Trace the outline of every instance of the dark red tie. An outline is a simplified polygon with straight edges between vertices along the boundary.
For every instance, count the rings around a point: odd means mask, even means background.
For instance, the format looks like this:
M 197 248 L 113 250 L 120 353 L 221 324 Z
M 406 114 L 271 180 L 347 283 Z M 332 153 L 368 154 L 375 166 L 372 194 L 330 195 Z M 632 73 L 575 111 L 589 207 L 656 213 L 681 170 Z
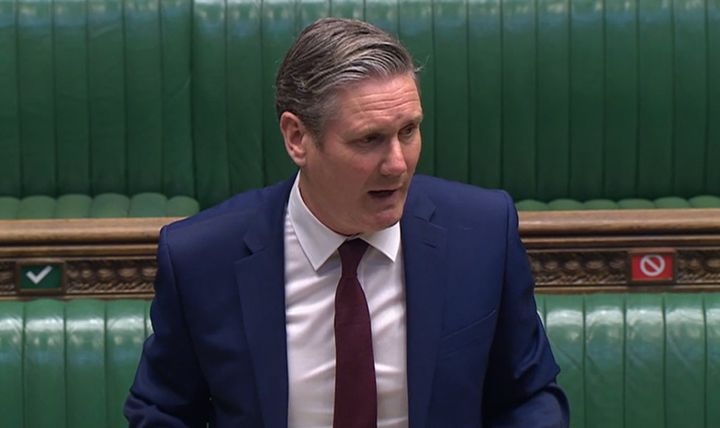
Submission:
M 335 394 L 333 428 L 375 428 L 377 424 L 377 395 L 370 318 L 366 299 L 357 277 L 357 267 L 369 244 L 360 239 L 354 239 L 343 243 L 338 249 L 342 265 L 342 275 L 336 291 L 335 304 L 335 328 L 336 362 Z

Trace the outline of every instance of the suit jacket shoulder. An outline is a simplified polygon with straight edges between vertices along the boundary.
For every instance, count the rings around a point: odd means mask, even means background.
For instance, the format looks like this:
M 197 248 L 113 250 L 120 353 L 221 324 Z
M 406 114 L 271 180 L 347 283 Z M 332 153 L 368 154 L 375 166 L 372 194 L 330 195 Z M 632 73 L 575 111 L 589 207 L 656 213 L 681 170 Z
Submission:
M 480 222 L 500 222 L 505 223 L 511 213 L 507 211 L 514 210 L 512 199 L 504 190 L 487 189 L 463 183 L 450 181 L 429 176 L 417 175 L 413 180 L 408 201 L 411 212 L 416 204 L 423 204 L 418 199 L 426 198 L 434 206 L 433 221 L 439 224 L 460 226 L 464 225 L 468 226 L 475 225 Z
M 164 235 L 168 245 L 172 248 L 174 255 L 191 257 L 196 256 L 205 259 L 218 249 L 235 249 L 232 253 L 237 255 L 239 250 L 248 231 L 259 223 L 271 230 L 277 227 L 271 223 L 274 222 L 280 226 L 285 212 L 285 206 L 294 178 L 264 188 L 250 190 L 236 195 L 215 206 L 202 211 L 194 216 L 166 225 Z

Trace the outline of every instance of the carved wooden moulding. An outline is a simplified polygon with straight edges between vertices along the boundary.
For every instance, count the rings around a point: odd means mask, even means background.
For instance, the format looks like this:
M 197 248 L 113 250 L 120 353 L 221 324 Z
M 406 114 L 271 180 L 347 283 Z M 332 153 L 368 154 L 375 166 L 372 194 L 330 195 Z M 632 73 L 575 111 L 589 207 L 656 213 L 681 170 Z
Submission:
M 527 248 L 538 291 L 545 292 L 629 291 L 720 291 L 720 209 L 677 209 L 673 210 L 636 210 L 541 212 L 520 213 L 520 228 L 522 239 Z
M 0 221 L 0 299 L 27 299 L 40 297 L 71 298 L 81 297 L 116 298 L 131 297 L 148 298 L 152 297 L 156 265 L 155 256 L 159 227 L 175 219 L 169 218 L 156 219 L 103 219 L 20 221 Z
M 528 254 L 533 274 L 538 288 L 568 288 L 594 286 L 598 288 L 606 288 L 610 286 L 637 287 L 644 288 L 655 285 L 660 290 L 665 287 L 669 292 L 673 287 L 703 289 L 710 285 L 720 289 L 720 247 L 699 249 L 643 248 L 627 250 L 566 250 L 562 251 L 530 250 Z
M 30 258 L 0 263 L 0 297 L 25 297 L 29 298 L 45 296 L 52 297 L 92 296 L 99 297 L 152 297 L 154 280 L 156 272 L 156 262 L 154 257 L 140 257 L 122 258 L 115 257 L 111 258 L 65 259 L 55 258 Z
M 103 294 L 107 293 L 122 294 L 153 294 L 153 283 L 156 272 L 156 263 L 154 259 L 102 259 L 95 260 L 69 261 L 66 266 L 66 274 L 67 280 L 64 293 L 71 294 Z
M 720 247 L 701 249 L 679 249 L 669 254 L 672 260 L 663 267 L 658 254 L 631 250 L 567 250 L 559 251 L 531 250 L 527 253 L 538 291 L 561 292 L 645 289 L 651 287 L 659 291 L 672 291 L 676 289 L 720 289 Z M 102 258 L 59 260 L 47 259 L 31 259 L 0 263 L 0 296 L 15 297 L 63 296 L 68 297 L 92 296 L 97 297 L 152 297 L 156 266 L 155 257 L 135 258 Z M 633 256 L 648 260 L 645 267 L 646 278 L 638 281 L 633 271 Z M 51 271 L 44 275 L 48 268 L 61 270 L 61 278 L 52 283 Z M 665 271 L 669 272 L 670 277 L 655 279 L 652 275 L 659 276 Z
M 678 269 L 678 275 L 677 282 L 681 284 L 720 284 L 720 249 L 703 251 L 699 250 L 685 250 L 679 252 Z
M 594 284 L 599 285 L 620 285 L 627 284 L 627 255 L 622 252 L 614 251 L 598 251 L 576 252 L 572 251 L 552 252 L 540 250 L 531 250 L 528 255 L 537 287 L 550 286 L 565 286 Z
M 8 262 L 0 262 L 0 296 L 5 295 L 11 295 L 15 294 L 15 270 L 14 263 Z
M 633 291 L 720 290 L 720 209 L 701 209 L 697 210 L 648 210 L 564 212 L 536 212 L 520 213 L 520 233 L 528 252 L 531 267 L 539 292 Z M 151 298 L 156 270 L 155 254 L 160 227 L 176 219 L 169 218 L 151 219 L 109 219 L 0 221 L 0 299 L 22 299 L 46 296 L 63 298 L 92 297 L 109 298 L 128 297 Z

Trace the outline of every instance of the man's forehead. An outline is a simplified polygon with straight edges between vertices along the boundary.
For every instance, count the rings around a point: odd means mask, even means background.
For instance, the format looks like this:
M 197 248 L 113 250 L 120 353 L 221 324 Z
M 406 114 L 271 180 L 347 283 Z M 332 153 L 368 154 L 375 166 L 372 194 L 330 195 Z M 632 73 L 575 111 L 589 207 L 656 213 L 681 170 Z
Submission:
M 384 111 L 389 109 L 401 111 L 409 111 L 415 114 L 422 114 L 420 95 L 415 82 L 411 76 L 400 75 L 389 77 L 367 79 L 344 88 L 336 93 L 337 107 L 357 113 L 380 111 Z
M 413 86 L 418 95 L 420 94 L 420 88 L 418 76 L 413 72 L 407 72 L 409 73 L 375 76 L 370 76 L 357 80 L 350 81 L 337 85 L 334 91 L 335 93 L 352 92 L 356 92 L 366 86 L 382 86 L 390 84 L 394 82 L 399 83 L 413 82 Z

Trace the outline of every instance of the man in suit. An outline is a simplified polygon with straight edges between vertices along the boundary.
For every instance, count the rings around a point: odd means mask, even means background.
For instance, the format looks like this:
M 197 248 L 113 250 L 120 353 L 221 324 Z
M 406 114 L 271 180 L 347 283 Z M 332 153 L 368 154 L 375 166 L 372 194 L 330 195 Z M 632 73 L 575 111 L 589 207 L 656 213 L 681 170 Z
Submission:
M 286 182 L 237 195 L 220 205 L 164 228 L 160 235 L 155 299 L 152 306 L 153 335 L 148 339 L 124 410 L 132 427 L 240 427 L 427 428 L 476 427 L 565 427 L 568 423 L 567 401 L 555 381 L 558 371 L 534 304 L 532 276 L 517 230 L 517 214 L 508 194 L 413 174 L 420 154 L 422 110 L 413 62 L 405 48 L 390 35 L 364 22 L 323 18 L 302 31 L 277 73 L 276 90 L 278 118 L 287 151 L 300 172 Z

